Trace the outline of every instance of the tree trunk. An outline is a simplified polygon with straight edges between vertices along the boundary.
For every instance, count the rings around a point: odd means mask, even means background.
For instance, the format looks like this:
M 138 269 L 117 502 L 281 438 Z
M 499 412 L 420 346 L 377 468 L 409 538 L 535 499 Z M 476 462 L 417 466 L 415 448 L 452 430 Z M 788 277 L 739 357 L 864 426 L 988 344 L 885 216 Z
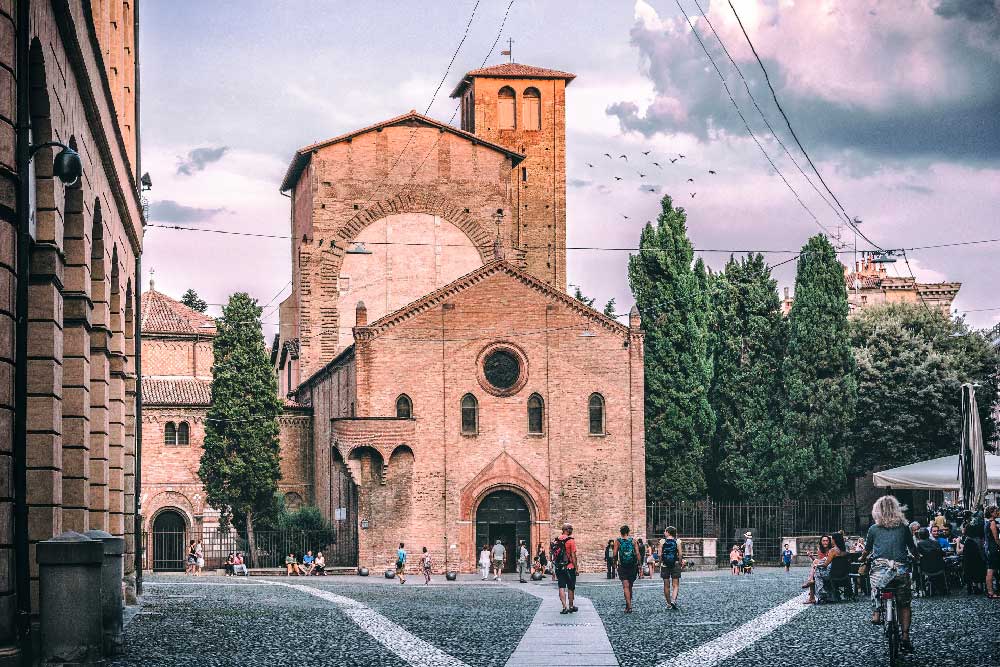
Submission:
M 253 514 L 251 509 L 246 512 L 246 525 L 248 545 L 248 559 L 250 567 L 256 567 L 256 547 L 253 526 Z

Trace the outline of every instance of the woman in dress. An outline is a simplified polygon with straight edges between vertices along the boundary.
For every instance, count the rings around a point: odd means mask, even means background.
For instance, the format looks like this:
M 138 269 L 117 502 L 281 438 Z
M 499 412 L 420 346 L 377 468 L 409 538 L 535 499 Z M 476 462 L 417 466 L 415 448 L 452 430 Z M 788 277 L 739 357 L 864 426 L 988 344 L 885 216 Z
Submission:
M 480 552 L 479 559 L 479 563 L 481 576 L 481 580 L 487 580 L 491 563 L 491 558 L 490 551 L 487 545 L 484 544 Z
M 820 537 L 819 550 L 814 556 L 809 578 L 802 587 L 809 590 L 809 595 L 806 604 L 814 604 L 818 602 L 825 602 L 827 595 L 824 588 L 823 583 L 829 572 L 829 566 L 833 558 L 840 555 L 840 551 L 836 548 L 830 535 L 824 535 Z
M 197 574 L 200 576 L 205 565 L 204 552 L 202 542 L 199 540 L 197 543 L 195 552 L 196 554 L 196 560 Z

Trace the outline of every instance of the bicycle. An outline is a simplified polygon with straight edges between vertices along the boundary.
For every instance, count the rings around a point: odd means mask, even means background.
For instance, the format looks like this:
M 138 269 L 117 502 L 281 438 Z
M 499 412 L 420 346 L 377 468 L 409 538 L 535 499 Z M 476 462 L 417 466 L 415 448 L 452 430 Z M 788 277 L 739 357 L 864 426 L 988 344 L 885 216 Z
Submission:
M 900 663 L 899 659 L 901 651 L 901 634 L 896 607 L 896 590 L 894 586 L 890 586 L 883 589 L 877 589 L 876 594 L 879 601 L 879 614 L 889 646 L 889 667 L 895 667 Z

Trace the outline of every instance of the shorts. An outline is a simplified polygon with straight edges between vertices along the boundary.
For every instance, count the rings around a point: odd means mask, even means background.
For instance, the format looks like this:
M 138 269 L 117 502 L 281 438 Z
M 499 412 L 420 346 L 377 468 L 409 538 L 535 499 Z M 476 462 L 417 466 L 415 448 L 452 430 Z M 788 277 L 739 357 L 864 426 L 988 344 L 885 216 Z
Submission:
M 619 579 L 622 581 L 629 581 L 634 583 L 638 577 L 638 564 L 628 565 L 620 564 L 618 568 Z
M 571 591 L 575 591 L 575 589 L 577 574 L 575 569 L 565 568 L 556 571 L 558 588 L 562 589 L 565 588 Z
M 503 564 L 503 560 L 493 560 L 492 563 L 492 567 L 495 568 L 502 568 Z
M 988 550 L 986 556 L 986 568 L 989 570 L 1000 571 L 1000 547 L 994 547 L 989 549 Z
M 904 564 L 898 562 L 896 568 L 890 568 L 885 560 L 875 560 L 870 570 L 870 579 L 873 601 L 878 590 L 888 588 L 894 589 L 897 604 L 901 607 L 909 607 L 912 597 L 910 568 Z
M 730 563 L 731 567 L 737 567 L 740 563 L 740 561 L 736 560 L 731 560 Z
M 397 561 L 396 568 L 396 574 L 399 575 L 405 574 L 405 563 L 398 563 Z
M 661 567 L 660 574 L 662 579 L 681 579 L 682 569 L 680 563 L 676 563 L 671 567 L 665 566 Z

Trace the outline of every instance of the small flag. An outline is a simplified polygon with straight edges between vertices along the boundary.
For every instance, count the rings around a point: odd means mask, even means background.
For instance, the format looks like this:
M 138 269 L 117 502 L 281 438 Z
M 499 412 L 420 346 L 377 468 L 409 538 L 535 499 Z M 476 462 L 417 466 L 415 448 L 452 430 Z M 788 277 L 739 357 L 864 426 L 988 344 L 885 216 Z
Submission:
M 509 56 L 511 55 L 511 51 L 509 50 L 502 50 L 501 53 L 501 55 Z

